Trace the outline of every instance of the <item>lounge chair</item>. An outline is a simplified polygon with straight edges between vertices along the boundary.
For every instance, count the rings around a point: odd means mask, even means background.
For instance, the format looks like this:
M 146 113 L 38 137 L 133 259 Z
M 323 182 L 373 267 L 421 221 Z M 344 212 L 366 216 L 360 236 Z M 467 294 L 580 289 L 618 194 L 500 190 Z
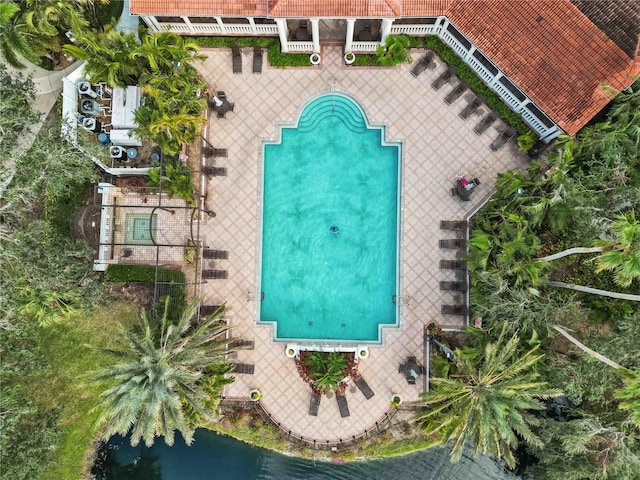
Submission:
M 468 309 L 465 305 L 461 305 L 441 305 L 441 313 L 447 315 L 455 315 L 464 316 L 468 315 Z
M 318 394 L 313 393 L 310 399 L 309 414 L 309 415 L 313 416 L 317 416 L 318 414 L 319 408 L 321 401 L 322 396 Z
M 515 128 L 510 127 L 505 130 L 494 140 L 490 146 L 491 150 L 496 151 L 503 147 L 503 146 L 515 136 L 517 132 Z
M 482 119 L 473 129 L 476 135 L 480 135 L 486 131 L 494 122 L 499 116 L 497 110 L 492 110 L 489 114 Z
M 435 53 L 432 51 L 428 51 L 416 64 L 411 70 L 411 74 L 416 77 L 426 70 L 426 69 L 435 67 L 434 56 L 435 58 Z
M 439 268 L 445 270 L 466 270 L 466 262 L 462 260 L 440 260 L 439 264 Z
M 255 368 L 253 364 L 235 363 L 234 365 L 233 363 L 233 368 L 230 373 L 247 374 L 254 374 L 254 370 Z
M 205 146 L 204 153 L 205 157 L 209 158 L 210 157 L 222 157 L 224 158 L 228 157 L 228 150 L 225 148 L 216 148 L 208 146 Z
M 365 380 L 361 375 L 357 375 L 354 379 L 355 384 L 357 387 L 364 395 L 367 400 L 374 396 L 374 393 Z
M 249 340 L 239 339 L 230 343 L 229 346 L 230 349 L 241 350 L 253 350 L 255 347 L 255 341 Z
M 441 281 L 439 285 L 440 285 L 440 290 L 449 291 L 455 291 L 466 292 L 467 288 L 466 282 L 456 281 Z
M 203 251 L 203 258 L 208 259 L 228 259 L 229 257 L 229 252 L 226 250 L 218 250 L 206 248 Z
M 483 97 L 479 96 L 475 96 L 459 114 L 458 114 L 461 119 L 466 120 L 473 114 L 476 113 L 484 102 Z
M 224 305 L 201 305 L 200 308 L 200 316 L 206 317 L 211 315 L 221 308 L 224 308 Z
M 227 168 L 223 167 L 212 167 L 206 166 L 202 168 L 202 173 L 207 176 L 224 176 L 226 177 L 228 173 Z
M 467 229 L 468 223 L 465 221 L 441 221 L 440 224 L 440 229 L 445 230 L 450 230 L 454 231 L 465 230 Z
M 336 398 L 340 413 L 341 417 L 346 417 L 350 416 L 347 400 L 345 395 L 337 395 L 336 393 Z
M 256 74 L 260 74 L 262 71 L 262 51 L 261 47 L 257 46 L 254 46 L 253 55 L 253 73 Z
M 454 77 L 456 72 L 457 71 L 455 67 L 449 66 L 431 85 L 433 89 L 437 90 L 450 81 L 450 79 Z
M 468 85 L 465 81 L 461 81 L 449 93 L 445 96 L 444 101 L 447 105 L 450 105 L 463 95 L 462 94 L 468 89 Z
M 205 279 L 227 279 L 228 277 L 228 271 L 224 270 L 203 270 L 202 273 L 202 277 Z
M 232 61 L 233 73 L 236 74 L 241 74 L 242 72 L 242 60 L 241 53 L 239 47 L 235 46 L 233 47 L 232 48 Z
M 442 249 L 455 249 L 466 248 L 466 240 L 464 239 L 447 239 L 443 240 L 439 240 L 439 248 Z

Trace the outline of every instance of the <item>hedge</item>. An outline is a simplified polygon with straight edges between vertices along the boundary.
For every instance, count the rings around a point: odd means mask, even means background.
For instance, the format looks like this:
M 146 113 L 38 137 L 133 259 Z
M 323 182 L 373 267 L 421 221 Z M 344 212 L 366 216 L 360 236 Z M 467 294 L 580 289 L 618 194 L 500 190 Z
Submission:
M 447 64 L 456 68 L 458 77 L 469 84 L 470 89 L 484 98 L 485 102 L 491 109 L 495 109 L 503 120 L 508 124 L 516 129 L 519 135 L 523 135 L 531 131 L 530 127 L 523 121 L 520 115 L 516 113 L 507 105 L 503 101 L 499 95 L 489 88 L 465 62 L 447 45 L 435 36 L 428 36 L 426 37 L 411 37 L 410 48 L 427 48 L 432 50 Z M 380 66 L 377 55 L 373 54 L 369 55 L 357 55 L 353 66 Z
M 496 110 L 505 122 L 516 129 L 519 135 L 525 134 L 531 130 L 524 122 L 519 114 L 515 113 L 512 109 L 503 102 L 499 95 L 489 88 L 465 62 L 448 46 L 437 37 L 433 36 L 424 37 L 423 47 L 433 50 L 447 64 L 456 68 L 458 77 L 462 80 L 468 83 L 470 88 L 477 94 L 482 96 L 489 107 Z
M 241 48 L 246 47 L 259 46 L 268 49 L 268 60 L 270 65 L 278 68 L 307 66 L 311 66 L 309 55 L 303 54 L 296 54 L 282 53 L 280 49 L 280 43 L 278 38 L 270 37 L 193 37 L 191 39 L 203 47 L 221 48 L 237 46 Z
M 156 266 L 147 265 L 109 264 L 107 268 L 106 273 L 106 280 L 113 282 L 146 282 L 155 283 Z M 162 268 L 158 268 L 158 281 L 179 284 L 185 284 L 185 276 L 183 272 L 178 270 L 171 270 Z

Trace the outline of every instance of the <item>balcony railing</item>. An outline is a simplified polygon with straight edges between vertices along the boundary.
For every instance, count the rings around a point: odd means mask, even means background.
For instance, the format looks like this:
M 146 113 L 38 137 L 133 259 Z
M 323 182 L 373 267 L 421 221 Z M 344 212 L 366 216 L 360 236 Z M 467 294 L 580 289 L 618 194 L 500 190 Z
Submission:
M 414 25 L 408 25 L 401 24 L 397 25 L 392 25 L 391 28 L 390 33 L 395 35 L 400 34 L 404 34 L 413 36 L 428 35 L 437 35 L 439 28 L 434 25 L 422 25 L 418 24 Z
M 301 41 L 292 41 L 287 43 L 288 50 L 292 53 L 313 53 L 313 42 Z
M 377 48 L 380 44 L 379 42 L 361 42 L 357 41 L 352 43 L 351 50 L 355 53 L 370 53 L 375 52 Z

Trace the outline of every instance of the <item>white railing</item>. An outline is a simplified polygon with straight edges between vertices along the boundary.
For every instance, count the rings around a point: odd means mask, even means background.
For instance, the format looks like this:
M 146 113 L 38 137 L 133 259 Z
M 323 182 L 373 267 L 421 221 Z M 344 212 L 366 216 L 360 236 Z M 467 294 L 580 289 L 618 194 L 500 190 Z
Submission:
M 444 29 L 440 34 L 440 36 L 445 42 L 448 45 L 465 61 L 468 53 L 468 49 L 464 46 L 448 32 Z
M 527 123 L 538 133 L 541 138 L 546 138 L 551 136 L 557 132 L 561 133 L 559 128 L 555 124 L 549 127 L 543 122 L 524 105 L 522 108 L 521 113 L 523 120 Z M 551 138 L 555 138 L 556 134 Z
M 367 52 L 375 52 L 380 44 L 379 42 L 352 42 L 352 46 L 351 48 L 352 52 L 358 53 Z
M 193 33 L 209 33 L 218 34 L 222 33 L 221 27 L 217 23 L 211 24 L 191 23 L 191 29 Z
M 421 35 L 436 35 L 438 32 L 438 28 L 434 25 L 420 25 L 422 24 L 410 25 L 401 24 L 399 25 L 392 25 L 390 32 L 392 34 Z
M 161 30 L 170 31 L 176 33 L 190 33 L 189 29 L 187 25 L 183 23 L 158 23 L 159 27 Z
M 289 52 L 307 52 L 311 53 L 313 50 L 313 42 L 293 41 L 295 42 L 288 42 L 287 44 Z
M 467 61 L 469 65 L 486 83 L 491 84 L 495 77 L 492 72 L 491 72 L 472 55 L 469 55 Z
M 224 30 L 226 34 L 236 34 L 249 35 L 253 35 L 253 31 L 251 25 L 247 24 L 224 24 Z
M 498 81 L 493 84 L 492 87 L 503 99 L 516 113 L 520 113 L 521 107 L 522 102 L 518 99 L 503 85 Z
M 273 25 L 255 24 L 256 34 L 261 35 L 278 35 L 278 32 L 277 25 Z

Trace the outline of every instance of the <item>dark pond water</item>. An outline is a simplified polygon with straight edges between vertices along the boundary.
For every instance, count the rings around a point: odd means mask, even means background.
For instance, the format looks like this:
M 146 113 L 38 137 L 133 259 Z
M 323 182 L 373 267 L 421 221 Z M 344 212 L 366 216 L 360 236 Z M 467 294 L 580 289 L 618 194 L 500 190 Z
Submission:
M 178 436 L 174 446 L 169 447 L 160 439 L 151 449 L 140 446 L 133 448 L 125 437 L 114 437 L 100 450 L 100 459 L 93 472 L 97 479 L 114 480 L 234 480 L 257 479 L 271 480 L 296 479 L 358 480 L 364 479 L 421 480 L 515 480 L 520 478 L 505 471 L 501 465 L 486 457 L 466 457 L 458 464 L 449 463 L 447 451 L 435 448 L 400 457 L 339 465 L 298 459 L 247 445 L 234 439 L 205 430 L 197 430 L 194 443 L 189 447 Z

